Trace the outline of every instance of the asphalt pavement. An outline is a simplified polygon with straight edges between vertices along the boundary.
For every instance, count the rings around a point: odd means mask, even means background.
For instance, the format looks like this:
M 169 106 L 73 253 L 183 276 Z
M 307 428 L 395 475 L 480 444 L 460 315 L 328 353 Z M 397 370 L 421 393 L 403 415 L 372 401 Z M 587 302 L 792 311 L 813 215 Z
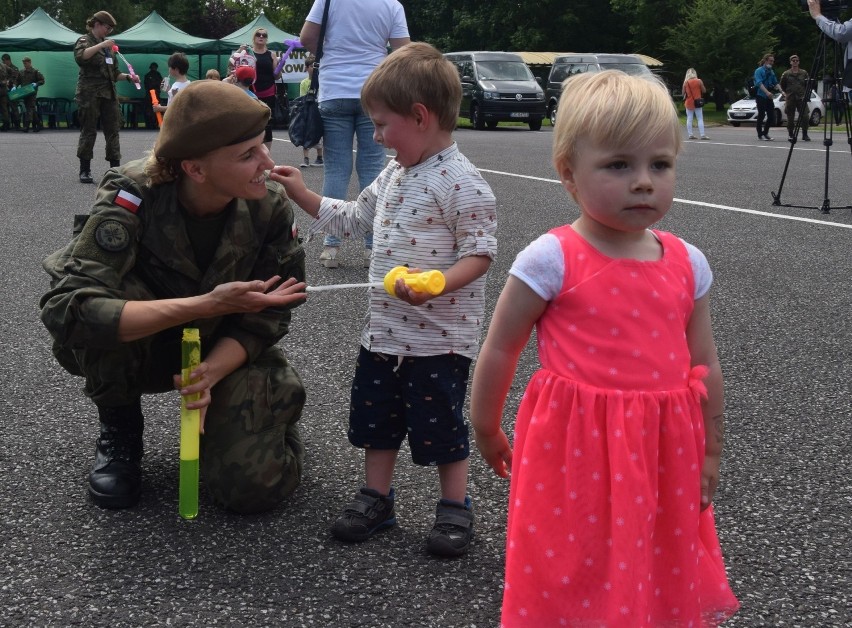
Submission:
M 292 333 L 280 343 L 307 384 L 308 402 L 301 422 L 307 451 L 304 482 L 280 508 L 259 516 L 240 516 L 219 510 L 203 494 L 198 519 L 184 522 L 177 514 L 178 441 L 176 393 L 145 398 L 146 429 L 143 496 L 138 508 L 110 512 L 93 506 L 85 494 L 97 427 L 93 405 L 80 393 L 81 381 L 66 374 L 51 357 L 49 337 L 38 319 L 37 301 L 49 284 L 40 260 L 69 240 L 73 215 L 90 209 L 96 186 L 77 183 L 76 131 L 53 131 L 0 134 L 0 285 L 5 296 L 0 302 L 0 427 L 0 626 L 72 626 L 495 627 L 499 620 L 508 485 L 472 456 L 470 487 L 477 518 L 475 545 L 466 557 L 447 561 L 428 556 L 423 545 L 432 523 L 438 487 L 436 471 L 413 466 L 404 448 L 395 481 L 399 525 L 364 544 L 346 545 L 331 539 L 327 528 L 363 478 L 361 454 L 346 441 L 348 394 L 367 296 L 360 290 L 315 293 L 295 312 Z M 726 626 L 852 626 L 852 418 L 850 414 L 850 247 L 852 231 L 852 156 L 845 137 L 837 137 L 829 152 L 819 140 L 790 149 L 782 129 L 774 129 L 775 142 L 758 142 L 753 128 L 710 127 L 711 140 L 688 142 L 679 160 L 675 206 L 660 225 L 699 246 L 708 256 L 716 277 L 710 302 L 726 386 L 728 428 L 721 486 L 716 501 L 717 524 L 732 586 L 743 608 Z M 494 131 L 457 130 L 459 148 L 480 168 L 498 197 L 499 253 L 488 280 L 489 316 L 515 254 L 543 231 L 575 219 L 577 208 L 556 180 L 550 161 L 551 131 L 502 126 Z M 317 262 L 321 241 L 306 242 L 310 284 L 365 282 L 358 242 L 344 244 L 341 267 L 328 271 Z M 528 346 L 521 361 L 503 422 L 507 429 L 537 358 Z M 121 134 L 124 161 L 142 156 L 154 143 L 153 131 L 127 130 Z M 300 164 L 302 154 L 277 130 L 272 157 L 279 163 Z M 103 136 L 98 137 L 92 171 L 97 180 L 105 170 Z M 322 170 L 310 167 L 304 174 L 314 190 L 321 187 Z M 779 188 L 781 202 L 807 207 L 772 205 Z

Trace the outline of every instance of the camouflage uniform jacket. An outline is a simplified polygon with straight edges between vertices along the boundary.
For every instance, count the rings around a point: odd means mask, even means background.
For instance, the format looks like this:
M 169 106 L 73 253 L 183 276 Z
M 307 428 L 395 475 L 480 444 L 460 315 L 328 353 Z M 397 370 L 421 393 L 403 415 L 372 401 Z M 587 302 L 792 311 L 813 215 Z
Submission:
M 226 222 L 218 248 L 206 272 L 198 269 L 178 201 L 176 182 L 151 187 L 143 170 L 145 160 L 137 160 L 108 172 L 101 183 L 92 212 L 88 216 L 71 242 L 45 259 L 42 265 L 51 276 L 51 289 L 40 301 L 42 321 L 55 339 L 54 351 L 87 348 L 111 348 L 118 345 L 118 322 L 127 297 L 125 293 L 126 280 L 141 281 L 159 300 L 205 294 L 221 283 L 269 278 L 275 275 L 303 280 L 305 254 L 295 234 L 293 208 L 282 187 L 269 180 L 267 197 L 260 200 L 235 199 L 227 209 L 232 213 Z M 288 331 L 291 318 L 290 308 L 269 308 L 264 311 L 195 321 L 204 339 L 215 332 L 217 336 L 234 338 L 246 349 L 250 363 L 266 348 L 278 342 Z
M 100 49 L 90 58 L 85 60 L 82 53 L 91 46 L 97 45 L 102 42 L 89 32 L 77 40 L 74 49 L 74 58 L 79 67 L 79 73 L 76 91 L 77 100 L 82 96 L 106 98 L 117 98 L 115 83 L 120 72 L 115 56 L 110 52 Z
M 8 72 L 4 63 L 0 63 L 0 95 L 4 95 L 7 93 L 8 77 Z
M 25 68 L 19 71 L 17 83 L 19 86 L 33 84 L 31 83 L 36 83 L 39 87 L 44 85 L 45 79 L 41 72 L 32 66 L 29 70 Z
M 19 72 L 18 67 L 12 64 L 8 66 L 2 63 L 0 63 L 3 67 L 6 76 L 3 82 L 4 86 L 10 89 L 11 88 L 17 85 L 17 81 Z
M 805 96 L 808 80 L 808 73 L 804 70 L 800 69 L 796 74 L 789 69 L 782 74 L 780 82 L 781 89 L 786 93 L 801 98 Z

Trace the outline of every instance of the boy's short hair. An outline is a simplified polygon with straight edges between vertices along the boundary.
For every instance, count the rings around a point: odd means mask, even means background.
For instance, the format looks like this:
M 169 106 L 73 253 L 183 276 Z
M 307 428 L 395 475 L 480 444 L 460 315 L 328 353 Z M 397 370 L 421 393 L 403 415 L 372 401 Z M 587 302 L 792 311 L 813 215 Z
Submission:
M 417 42 L 404 45 L 387 56 L 370 75 L 362 88 L 362 103 L 367 113 L 372 104 L 381 104 L 393 112 L 405 116 L 411 115 L 414 103 L 420 103 L 437 116 L 441 129 L 452 132 L 457 124 L 461 99 L 461 82 L 454 65 L 432 46 L 423 42 Z
M 649 143 L 661 135 L 669 135 L 677 155 L 682 145 L 681 129 L 676 108 L 664 84 L 655 77 L 632 76 L 617 70 L 579 74 L 565 80 L 559 102 L 553 140 L 553 162 L 558 172 L 575 156 L 577 143 L 582 138 L 606 144 L 619 145 L 627 143 L 641 145 Z
M 181 52 L 174 52 L 169 58 L 167 62 L 167 66 L 176 70 L 181 74 L 186 75 L 189 69 L 189 62 L 187 56 Z
M 207 70 L 205 77 L 206 79 L 215 80 L 220 80 L 221 76 L 218 70 L 213 68 Z

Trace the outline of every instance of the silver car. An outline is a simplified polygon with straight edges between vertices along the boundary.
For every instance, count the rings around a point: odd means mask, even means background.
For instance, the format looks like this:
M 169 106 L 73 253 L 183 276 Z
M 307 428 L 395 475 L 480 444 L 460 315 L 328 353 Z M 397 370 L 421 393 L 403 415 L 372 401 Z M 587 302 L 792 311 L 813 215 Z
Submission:
M 727 121 L 733 126 L 737 127 L 744 123 L 756 123 L 757 117 L 757 107 L 755 99 L 747 97 L 732 104 L 727 113 Z M 816 126 L 820 124 L 825 112 L 825 106 L 816 91 L 812 90 L 809 105 L 810 114 L 809 118 L 810 126 Z M 772 126 L 781 126 L 787 123 L 784 95 L 779 93 L 774 95 L 774 109 L 773 116 L 770 122 Z

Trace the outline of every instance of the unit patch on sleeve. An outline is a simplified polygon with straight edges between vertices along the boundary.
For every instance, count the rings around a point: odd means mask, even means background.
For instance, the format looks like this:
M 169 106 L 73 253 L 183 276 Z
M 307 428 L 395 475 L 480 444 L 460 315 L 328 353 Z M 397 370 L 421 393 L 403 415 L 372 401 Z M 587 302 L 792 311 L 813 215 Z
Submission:
M 125 226 L 115 220 L 103 220 L 97 227 L 95 231 L 95 239 L 98 245 L 103 249 L 110 252 L 118 252 L 126 249 L 129 243 L 129 234 Z

